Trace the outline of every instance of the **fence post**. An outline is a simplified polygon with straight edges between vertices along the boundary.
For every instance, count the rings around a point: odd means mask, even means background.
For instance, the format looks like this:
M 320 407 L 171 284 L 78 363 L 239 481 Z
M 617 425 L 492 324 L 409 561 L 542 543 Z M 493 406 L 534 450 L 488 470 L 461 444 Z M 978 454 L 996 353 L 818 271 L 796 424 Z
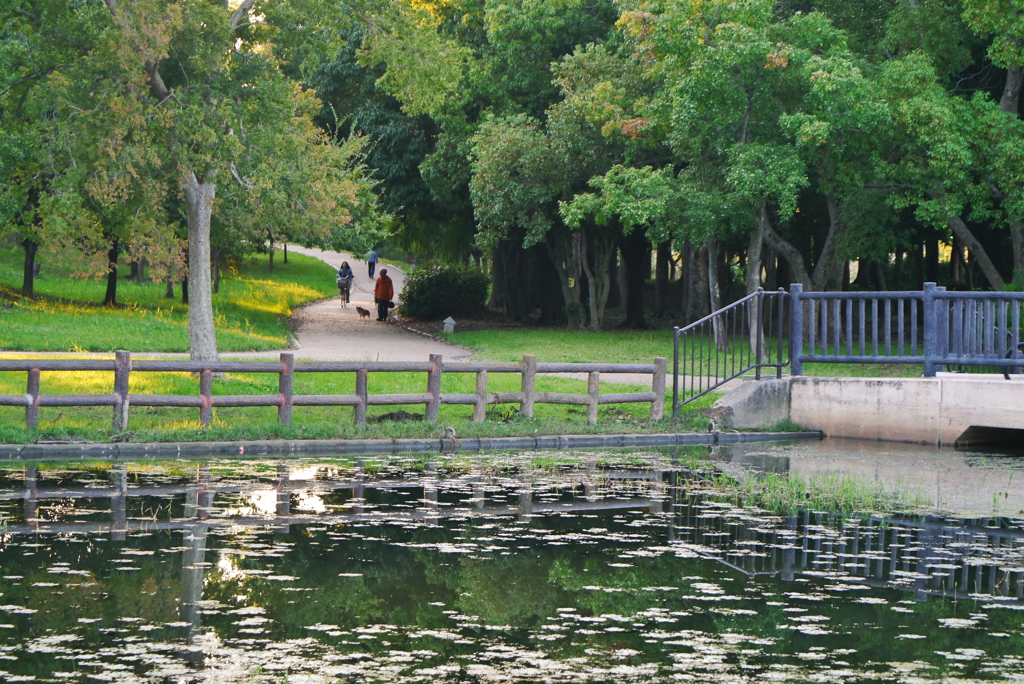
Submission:
M 524 355 L 523 360 L 521 387 L 523 398 L 520 409 L 521 415 L 527 418 L 532 418 L 534 410 L 534 399 L 536 368 L 536 355 Z
M 209 427 L 212 422 L 213 409 L 212 394 L 212 370 L 208 368 L 204 368 L 200 374 L 200 395 L 202 399 L 202 404 L 200 408 L 200 421 L 204 427 Z
M 673 369 L 672 416 L 673 420 L 678 420 L 679 416 L 679 345 L 680 327 L 674 326 L 674 336 Z
M 294 353 L 282 352 L 279 357 L 282 365 L 279 376 L 279 385 L 280 403 L 278 407 L 278 415 L 279 423 L 286 426 L 291 426 L 294 377 Z
M 115 359 L 114 393 L 118 400 L 113 409 L 113 430 L 120 432 L 128 429 L 129 396 L 129 376 L 131 365 L 130 351 L 116 351 Z
M 651 407 L 651 411 L 650 415 L 652 420 L 657 421 L 662 419 L 664 415 L 665 395 L 665 378 L 667 367 L 667 359 L 657 356 L 654 360 L 655 369 L 652 378 L 652 391 L 655 395 Z
M 368 373 L 365 367 L 356 371 L 356 382 L 355 391 L 358 401 L 354 408 L 355 421 L 357 425 L 362 426 L 366 424 L 366 418 L 368 398 L 367 391 L 367 379 Z
M 922 295 L 923 295 L 924 353 L 924 377 L 936 377 L 936 366 L 934 359 L 938 354 L 938 346 L 939 342 L 937 320 L 937 309 L 935 297 L 936 283 L 924 283 Z
M 428 374 L 427 391 L 431 398 L 426 405 L 425 410 L 425 420 L 429 422 L 437 422 L 439 415 L 439 411 L 441 391 L 442 361 L 442 355 L 438 354 L 430 354 L 429 357 L 431 368 Z
M 41 370 L 37 367 L 29 369 L 27 376 L 27 392 L 29 403 L 26 407 L 26 427 L 30 429 L 36 429 L 38 426 L 40 383 Z
M 792 283 L 790 287 L 791 309 L 790 342 L 791 376 L 802 376 L 802 362 L 800 358 L 803 348 L 803 310 L 801 298 L 803 287 L 801 283 Z
M 472 421 L 480 422 L 485 420 L 487 404 L 488 373 L 485 369 L 476 373 L 476 385 L 475 389 L 476 401 L 473 411 Z
M 600 380 L 600 373 L 596 371 L 591 371 L 588 376 L 588 397 L 589 399 L 587 413 L 588 422 L 595 425 L 598 421 L 599 396 Z

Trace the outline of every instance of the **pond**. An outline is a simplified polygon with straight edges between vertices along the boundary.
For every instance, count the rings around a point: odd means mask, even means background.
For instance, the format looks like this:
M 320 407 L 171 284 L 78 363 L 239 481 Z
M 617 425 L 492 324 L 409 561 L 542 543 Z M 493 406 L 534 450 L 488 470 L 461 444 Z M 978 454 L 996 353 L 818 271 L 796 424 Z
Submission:
M 974 517 L 926 514 L 840 516 L 822 509 L 774 513 L 708 492 L 705 450 L 632 453 L 542 453 L 358 460 L 290 459 L 5 464 L 1 469 L 0 677 L 5 681 L 230 682 L 589 682 L 748 681 L 813 682 L 1024 680 L 1024 512 Z M 781 459 L 792 469 L 808 446 L 760 448 L 755 452 L 713 452 L 720 468 Z M 978 465 L 1011 478 L 1017 462 Z

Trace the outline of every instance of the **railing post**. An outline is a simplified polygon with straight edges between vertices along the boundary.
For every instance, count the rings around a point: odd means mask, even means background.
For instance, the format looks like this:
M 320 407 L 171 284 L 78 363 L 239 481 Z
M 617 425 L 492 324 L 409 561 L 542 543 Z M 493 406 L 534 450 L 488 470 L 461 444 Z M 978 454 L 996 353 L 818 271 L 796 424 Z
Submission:
M 442 355 L 438 354 L 429 354 L 429 360 L 431 367 L 428 376 L 427 391 L 430 396 L 430 399 L 425 408 L 425 420 L 429 422 L 437 422 L 439 415 L 441 388 L 442 364 Z
M 935 296 L 936 283 L 924 283 L 922 294 L 923 303 L 924 343 L 924 377 L 935 377 L 937 368 L 934 360 L 938 355 L 938 344 L 939 346 L 937 311 Z
M 803 348 L 803 310 L 801 298 L 803 287 L 801 283 L 793 283 L 790 287 L 791 310 L 790 341 L 791 376 L 802 376 L 802 362 L 800 358 Z
M 27 374 L 27 393 L 29 402 L 26 408 L 26 427 L 30 429 L 36 429 L 38 425 L 39 406 L 40 380 L 41 371 L 37 366 L 29 370 Z
M 365 426 L 368 400 L 367 385 L 367 380 L 368 372 L 364 367 L 356 371 L 356 380 L 355 391 L 358 401 L 354 408 L 354 413 L 355 423 L 359 426 Z
M 667 366 L 667 359 L 657 356 L 654 360 L 654 365 L 655 369 L 652 375 L 652 391 L 654 395 L 654 399 L 651 405 L 650 417 L 654 422 L 662 419 L 664 415 L 665 395 L 665 377 Z
M 680 329 L 677 325 L 674 329 L 674 344 L 673 367 L 673 375 L 672 410 L 672 416 L 673 420 L 678 420 L 679 416 L 679 345 Z
M 292 409 L 294 378 L 294 354 L 287 352 L 280 353 L 281 369 L 279 375 L 279 388 L 280 402 L 278 408 L 278 415 L 279 423 L 286 426 L 290 426 L 292 418 Z
M 486 416 L 488 379 L 488 373 L 485 369 L 476 373 L 476 386 L 475 388 L 476 402 L 474 406 L 472 420 L 476 422 L 484 421 Z
M 778 302 L 777 323 L 773 329 L 776 334 L 776 378 L 781 380 L 783 363 L 782 358 L 783 335 L 782 330 L 782 326 L 785 319 L 784 312 L 785 314 L 784 304 L 786 297 L 784 290 L 780 287 L 777 293 Z
M 536 355 L 524 355 L 523 360 L 521 391 L 523 395 L 520 410 L 522 416 L 528 418 L 532 418 L 534 410 L 534 394 L 536 371 Z
M 131 365 L 130 351 L 116 351 L 115 359 L 114 393 L 118 400 L 113 409 L 113 430 L 119 432 L 128 430 L 129 396 L 129 376 Z
M 202 399 L 202 404 L 200 408 L 200 422 L 205 427 L 209 427 L 212 422 L 213 409 L 212 394 L 212 370 L 208 368 L 204 368 L 200 373 L 200 395 Z
M 939 357 L 944 357 L 948 356 L 949 350 L 949 300 L 942 298 L 936 298 L 935 302 L 936 310 L 936 322 L 938 330 L 937 347 L 936 352 Z M 946 286 L 940 286 L 936 288 L 936 294 L 945 294 L 946 290 Z M 946 370 L 944 364 L 941 369 Z
M 600 377 L 600 373 L 596 371 L 591 371 L 588 376 L 588 396 L 589 400 L 588 407 L 588 422 L 595 425 L 598 421 Z
M 761 373 L 763 334 L 763 308 L 762 304 L 764 293 L 763 288 L 758 288 L 756 303 L 756 326 L 757 324 L 756 337 L 755 370 L 755 379 L 760 381 Z

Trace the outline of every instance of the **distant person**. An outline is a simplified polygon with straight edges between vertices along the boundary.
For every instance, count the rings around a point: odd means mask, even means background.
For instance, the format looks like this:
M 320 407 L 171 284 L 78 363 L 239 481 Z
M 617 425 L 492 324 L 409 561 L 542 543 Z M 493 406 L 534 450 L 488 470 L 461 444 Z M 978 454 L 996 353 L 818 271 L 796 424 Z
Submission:
M 372 280 L 374 277 L 376 266 L 378 260 L 378 256 L 376 252 L 371 249 L 368 256 L 367 262 L 368 262 L 369 276 Z
M 387 269 L 382 268 L 379 277 L 376 282 L 374 296 L 378 312 L 378 316 L 377 321 L 386 321 L 389 309 L 393 307 L 394 290 L 392 281 L 387 275 Z
M 350 300 L 351 286 L 354 276 L 354 274 L 347 261 L 343 261 L 337 272 L 336 281 L 339 288 L 339 293 L 343 305 L 347 305 Z

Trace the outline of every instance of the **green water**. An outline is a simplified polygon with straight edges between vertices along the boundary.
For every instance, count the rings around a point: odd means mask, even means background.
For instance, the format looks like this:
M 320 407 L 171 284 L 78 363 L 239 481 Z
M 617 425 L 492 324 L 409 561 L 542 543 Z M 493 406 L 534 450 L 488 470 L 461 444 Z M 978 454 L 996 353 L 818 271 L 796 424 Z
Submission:
M 422 464 L 393 460 L 367 463 L 314 460 L 133 463 L 85 467 L 49 464 L 8 466 L 0 473 L 0 512 L 5 518 L 0 549 L 0 678 L 5 681 L 240 682 L 640 682 L 719 681 L 723 682 L 1024 681 L 1024 530 L 1020 519 L 955 520 L 930 517 L 836 519 L 825 512 L 804 511 L 792 518 L 705 500 L 695 490 L 694 474 L 665 454 L 472 457 Z

